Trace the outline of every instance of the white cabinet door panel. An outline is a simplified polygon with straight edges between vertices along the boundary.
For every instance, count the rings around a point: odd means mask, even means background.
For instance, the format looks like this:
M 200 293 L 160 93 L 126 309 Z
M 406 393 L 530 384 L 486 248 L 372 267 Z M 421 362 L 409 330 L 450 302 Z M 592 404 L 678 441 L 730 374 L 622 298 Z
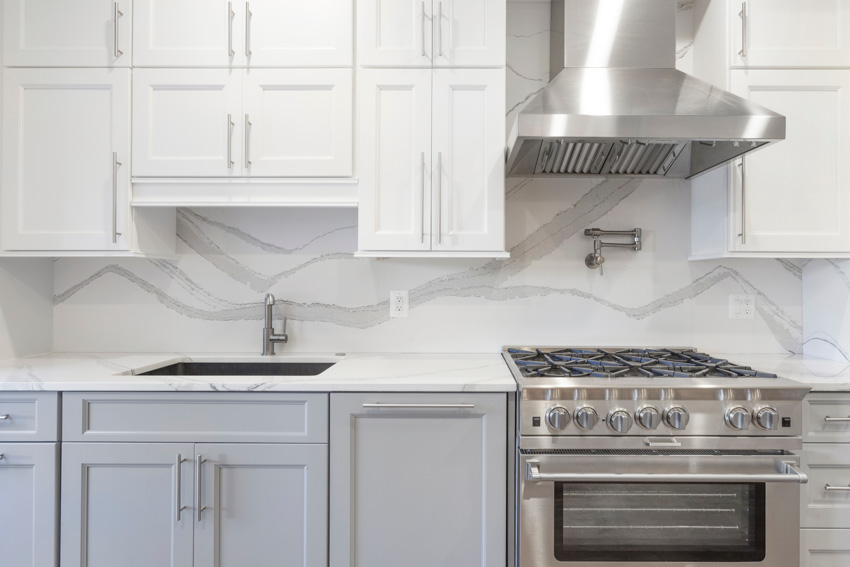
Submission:
M 242 175 L 240 154 L 242 145 L 241 104 L 242 71 L 225 69 L 209 70 L 152 70 L 140 69 L 134 71 L 133 136 L 133 176 L 192 177 L 232 177 Z
M 431 186 L 431 88 L 432 72 L 426 69 L 390 70 L 366 69 L 359 72 L 359 87 L 358 173 L 360 181 L 359 224 L 358 246 L 362 250 L 430 250 Z
M 196 461 L 203 462 L 200 487 L 202 514 L 195 531 L 195 566 L 200 567 L 214 566 L 223 567 L 263 566 L 288 567 L 325 567 L 327 563 L 327 499 L 328 445 L 260 445 L 198 444 Z
M 353 8 L 351 0 L 250 0 L 241 8 L 249 22 L 244 48 L 248 65 L 255 67 L 330 67 L 351 66 L 353 62 Z
M 729 0 L 731 24 L 731 66 L 767 67 L 850 67 L 850 0 L 741 0 Z M 745 30 L 740 13 L 745 3 L 747 7 L 747 24 Z M 741 52 L 745 47 L 745 56 Z
M 434 27 L 434 67 L 456 66 L 467 67 L 501 67 L 505 65 L 506 51 L 506 6 L 504 0 L 434 0 L 434 19 L 437 23 Z
M 850 71 L 803 70 L 785 71 L 755 70 L 733 70 L 731 91 L 788 117 L 786 139 L 767 148 L 754 152 L 745 158 L 745 168 L 733 167 L 731 245 L 732 251 L 797 252 L 850 252 L 850 178 L 843 160 L 850 154 Z M 746 244 L 742 244 L 742 202 L 745 198 Z
M 850 444 L 806 443 L 802 455 L 802 464 L 809 479 L 807 484 L 802 485 L 801 502 L 801 525 L 805 528 L 850 528 L 850 490 L 827 490 L 827 486 L 846 489 L 850 488 Z
M 58 445 L 54 443 L 32 444 L 17 443 L 13 444 L 0 443 L 0 502 L 2 506 L 0 517 L 0 564 L 12 567 L 56 567 L 58 534 L 57 526 L 58 468 Z
M 245 134 L 244 160 L 243 167 L 246 175 L 261 177 L 320 177 L 351 176 L 353 167 L 353 114 L 352 71 L 347 69 L 309 70 L 249 70 L 245 76 L 244 91 L 244 115 L 241 119 Z
M 3 184 L 2 193 L 3 247 L 10 250 L 129 250 L 129 229 L 130 71 L 126 69 L 7 69 L 5 73 Z M 113 154 L 122 165 L 114 168 Z M 114 229 L 123 234 L 114 239 Z
M 60 562 L 63 567 L 185 567 L 193 564 L 193 444 L 110 444 L 64 443 L 62 447 L 62 487 L 61 506 L 62 530 Z
M 27 67 L 43 66 L 58 67 L 129 67 L 131 63 L 132 0 L 4 0 L 4 50 L 5 65 Z
M 137 67 L 199 67 L 240 65 L 244 63 L 244 28 L 242 12 L 238 9 L 243 3 L 224 0 L 135 0 L 134 25 L 134 43 L 133 64 Z
M 846 567 L 850 562 L 850 530 L 822 530 L 802 529 L 801 534 L 801 567 Z
M 431 0 L 363 0 L 357 2 L 358 61 L 361 66 L 406 67 L 432 67 L 433 44 L 432 7 Z
M 434 70 L 433 151 L 435 166 L 432 189 L 435 213 L 432 223 L 432 249 L 437 250 L 504 251 L 504 134 L 505 78 L 504 69 L 488 70 Z

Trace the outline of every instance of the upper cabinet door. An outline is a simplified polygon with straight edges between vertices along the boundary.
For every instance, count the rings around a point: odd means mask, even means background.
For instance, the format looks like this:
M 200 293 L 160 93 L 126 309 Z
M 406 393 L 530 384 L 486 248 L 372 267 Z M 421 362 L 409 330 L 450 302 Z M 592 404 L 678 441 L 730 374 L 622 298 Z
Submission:
M 240 117 L 240 125 L 244 133 L 244 145 L 242 149 L 242 163 L 244 175 L 260 177 L 338 177 L 351 176 L 353 172 L 353 82 L 351 69 L 249 70 L 245 76 L 243 102 L 244 115 Z
M 225 69 L 198 70 L 156 69 L 138 69 L 134 71 L 133 136 L 133 177 L 233 177 L 242 175 L 240 152 L 242 146 L 241 99 L 242 71 Z
M 771 146 L 754 152 L 733 168 L 730 249 L 736 251 L 781 252 L 850 252 L 850 201 L 847 197 L 850 177 L 845 166 L 846 156 L 850 154 L 850 71 L 808 70 L 733 70 L 731 74 L 731 91 L 788 117 L 786 139 Z
M 360 66 L 404 67 L 432 67 L 432 0 L 359 0 L 357 6 L 358 52 Z
M 504 0 L 433 0 L 434 14 L 433 38 L 435 67 L 504 67 L 506 56 L 506 5 Z
M 130 69 L 6 69 L 5 78 L 2 213 L 3 247 L 8 250 L 126 250 L 130 249 L 129 226 L 130 102 Z
M 729 16 L 731 20 L 731 65 L 736 66 L 765 67 L 850 67 L 850 0 L 730 0 Z
M 134 67 L 177 67 L 238 66 L 244 64 L 244 14 L 241 1 L 213 0 L 135 0 L 133 40 L 134 44 Z
M 241 17 L 246 23 L 242 45 L 237 48 L 245 54 L 247 64 L 253 67 L 343 67 L 353 65 L 353 17 L 351 0 L 248 0 L 240 3 Z
M 432 189 L 435 213 L 432 220 L 432 249 L 460 251 L 504 251 L 504 137 L 505 73 L 503 69 L 483 70 L 434 70 L 433 143 L 434 175 Z
M 4 0 L 4 49 L 5 65 L 23 67 L 130 67 L 133 0 Z
M 427 69 L 366 69 L 359 72 L 358 168 L 360 199 L 358 210 L 358 245 L 360 250 L 413 251 L 430 251 L 431 185 L 431 87 L 433 71 Z

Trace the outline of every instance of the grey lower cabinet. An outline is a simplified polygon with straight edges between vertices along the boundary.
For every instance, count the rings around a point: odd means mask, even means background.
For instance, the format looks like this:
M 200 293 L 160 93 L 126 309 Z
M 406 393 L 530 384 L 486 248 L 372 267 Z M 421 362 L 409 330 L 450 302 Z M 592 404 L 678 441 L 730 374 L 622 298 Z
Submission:
M 507 394 L 331 394 L 330 439 L 331 468 L 330 489 L 330 567 L 505 567 L 507 563 Z
M 61 567 L 325 567 L 327 563 L 327 488 L 328 482 L 327 395 L 241 394 L 214 393 L 205 395 L 95 394 L 66 394 L 63 403 L 63 429 L 71 440 L 99 436 L 112 441 L 96 442 L 67 441 L 62 444 L 61 517 Z M 281 438 L 297 437 L 322 442 L 300 443 L 251 443 L 254 428 L 261 439 L 273 434 Z M 185 429 L 160 430 L 158 415 L 165 415 Z M 278 409 L 269 413 L 267 431 L 258 418 L 271 407 Z M 218 434 L 225 440 L 236 437 L 246 441 L 238 443 L 212 442 Z M 145 420 L 134 417 L 138 407 L 150 412 Z M 138 442 L 118 442 L 113 439 L 124 435 Z M 194 402 L 199 404 L 198 414 L 193 421 Z M 190 442 L 193 437 L 202 437 L 206 442 Z M 124 404 L 126 411 L 112 411 Z

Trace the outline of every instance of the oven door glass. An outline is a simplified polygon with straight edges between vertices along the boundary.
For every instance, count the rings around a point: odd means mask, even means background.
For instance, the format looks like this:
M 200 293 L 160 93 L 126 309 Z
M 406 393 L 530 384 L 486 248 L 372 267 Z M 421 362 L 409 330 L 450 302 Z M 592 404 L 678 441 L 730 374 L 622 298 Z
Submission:
M 765 484 L 613 483 L 577 483 L 555 482 L 554 555 L 559 561 L 652 562 L 757 562 L 765 559 Z

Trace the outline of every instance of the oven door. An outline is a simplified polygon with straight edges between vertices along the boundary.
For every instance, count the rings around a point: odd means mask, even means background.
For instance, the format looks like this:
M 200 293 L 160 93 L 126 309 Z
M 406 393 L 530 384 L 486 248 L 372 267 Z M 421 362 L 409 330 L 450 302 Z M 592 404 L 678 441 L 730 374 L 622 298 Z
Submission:
M 520 458 L 519 549 L 520 567 L 587 567 L 624 566 L 711 567 L 729 565 L 744 566 L 799 567 L 799 514 L 800 486 L 807 478 L 796 468 L 798 456 L 773 452 L 674 451 L 614 451 L 571 451 L 569 455 L 525 454 Z

